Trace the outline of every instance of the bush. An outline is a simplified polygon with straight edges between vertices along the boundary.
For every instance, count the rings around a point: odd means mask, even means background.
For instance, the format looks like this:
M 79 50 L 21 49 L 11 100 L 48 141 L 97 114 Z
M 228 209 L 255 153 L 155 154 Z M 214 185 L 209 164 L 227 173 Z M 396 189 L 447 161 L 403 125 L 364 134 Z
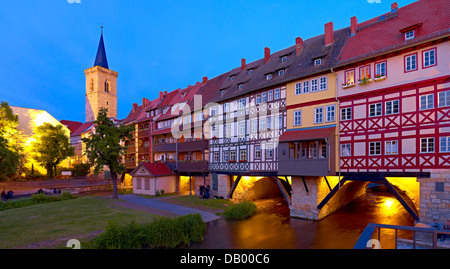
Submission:
M 249 201 L 242 201 L 237 204 L 233 205 L 228 208 L 224 210 L 223 214 L 226 220 L 240 220 L 245 219 L 251 216 L 256 212 L 257 208 L 255 204 L 253 202 Z
M 6 201 L 0 202 L 0 211 L 10 209 L 23 207 L 38 204 L 57 201 L 61 201 L 70 199 L 74 198 L 70 192 L 64 192 L 60 195 L 50 195 L 48 196 L 44 194 L 35 194 L 28 198 L 15 199 Z
M 150 223 L 144 224 L 137 224 L 135 221 L 121 227 L 115 223 L 109 223 L 106 229 L 106 231 L 88 242 L 83 244 L 82 248 L 97 249 L 137 249 L 160 248 L 173 248 L 186 247 L 193 243 L 199 242 L 203 240 L 203 235 L 206 231 L 206 225 L 202 220 L 200 214 L 192 214 L 175 218 L 163 217 L 159 217 Z
M 89 174 L 90 172 L 90 164 L 86 163 L 80 163 L 78 164 L 74 164 L 72 170 L 71 168 L 72 174 L 72 176 L 85 176 Z

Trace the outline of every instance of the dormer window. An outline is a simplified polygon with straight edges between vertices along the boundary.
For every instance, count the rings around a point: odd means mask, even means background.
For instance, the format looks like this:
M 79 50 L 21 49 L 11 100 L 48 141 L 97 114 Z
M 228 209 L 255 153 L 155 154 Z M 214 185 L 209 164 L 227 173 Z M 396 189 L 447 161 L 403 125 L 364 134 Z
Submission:
M 244 83 L 242 83 L 238 85 L 239 89 L 243 89 L 244 87 Z
M 248 75 L 252 75 L 253 73 L 253 69 L 249 69 L 248 71 Z
M 281 62 L 286 62 L 287 60 L 287 56 L 283 56 L 281 59 Z
M 278 75 L 280 76 L 284 76 L 285 72 L 285 70 L 283 69 L 281 70 L 279 70 Z
M 270 80 L 272 78 L 272 74 L 267 74 L 266 76 L 266 80 Z
M 226 90 L 221 90 L 220 93 L 222 96 L 225 94 Z
M 186 94 L 186 91 L 185 93 L 182 93 L 181 96 L 183 99 Z
M 235 80 L 235 76 L 231 76 L 230 78 L 232 82 L 233 81 Z
M 413 39 L 415 36 L 415 30 L 412 30 L 405 32 L 404 36 L 405 38 L 405 40 Z
M 317 66 L 322 64 L 322 59 L 320 58 L 318 58 L 314 60 L 314 66 Z

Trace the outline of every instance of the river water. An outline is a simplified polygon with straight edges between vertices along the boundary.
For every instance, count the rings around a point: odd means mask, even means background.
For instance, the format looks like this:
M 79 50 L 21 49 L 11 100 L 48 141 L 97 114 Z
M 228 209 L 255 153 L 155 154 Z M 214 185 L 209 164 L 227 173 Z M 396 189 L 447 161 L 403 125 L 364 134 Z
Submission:
M 368 223 L 377 223 L 397 225 L 414 226 L 414 220 L 397 200 L 389 193 L 374 191 L 368 191 L 367 193 L 329 216 L 319 221 L 311 221 L 294 218 L 289 216 L 289 208 L 282 198 L 269 199 L 256 201 L 258 208 L 257 214 L 246 220 L 229 222 L 222 219 L 207 223 L 207 231 L 203 242 L 192 246 L 193 249 L 352 249 Z M 393 240 L 394 236 L 391 230 L 381 230 L 381 248 L 393 248 L 394 244 Z M 411 238 L 411 235 L 399 235 L 405 238 Z

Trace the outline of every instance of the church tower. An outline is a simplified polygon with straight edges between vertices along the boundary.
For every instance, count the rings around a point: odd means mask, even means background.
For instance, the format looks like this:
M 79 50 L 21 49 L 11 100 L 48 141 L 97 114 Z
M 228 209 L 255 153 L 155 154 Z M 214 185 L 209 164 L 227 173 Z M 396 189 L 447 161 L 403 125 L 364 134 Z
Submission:
M 95 59 L 94 66 L 85 70 L 86 82 L 86 122 L 94 121 L 96 118 L 100 109 L 103 108 L 108 108 L 108 117 L 117 118 L 117 81 L 118 73 L 109 69 L 105 49 L 103 38 L 103 34 L 101 31 L 101 35 L 96 57 Z

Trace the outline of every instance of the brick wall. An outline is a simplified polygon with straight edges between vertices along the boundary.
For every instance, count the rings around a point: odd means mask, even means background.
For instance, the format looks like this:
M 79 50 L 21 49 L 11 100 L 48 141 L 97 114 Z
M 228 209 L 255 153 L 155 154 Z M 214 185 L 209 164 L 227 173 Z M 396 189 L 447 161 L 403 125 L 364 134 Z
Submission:
M 445 169 L 441 170 L 433 170 L 431 173 L 430 178 L 419 178 L 420 186 L 420 222 L 430 225 L 436 220 L 442 225 L 446 224 L 447 221 L 450 220 L 450 170 Z

